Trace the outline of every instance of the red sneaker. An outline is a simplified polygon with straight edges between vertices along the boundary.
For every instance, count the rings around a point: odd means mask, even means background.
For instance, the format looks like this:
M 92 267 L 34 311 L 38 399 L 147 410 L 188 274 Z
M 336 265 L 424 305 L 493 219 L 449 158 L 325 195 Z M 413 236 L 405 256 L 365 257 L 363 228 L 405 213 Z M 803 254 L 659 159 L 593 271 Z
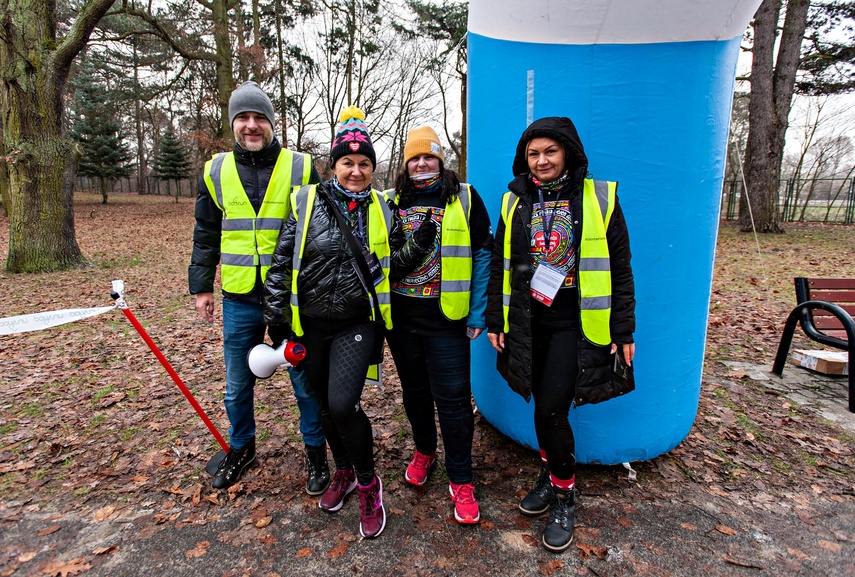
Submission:
M 411 484 L 417 486 L 422 486 L 426 483 L 432 468 L 436 461 L 436 452 L 432 455 L 426 455 L 416 450 L 412 459 L 406 470 L 405 477 L 406 481 Z
M 384 530 L 386 517 L 382 499 L 382 483 L 379 477 L 375 476 L 374 481 L 367 487 L 358 486 L 358 493 L 360 504 L 360 523 L 359 530 L 361 535 L 366 538 L 375 538 Z
M 449 483 L 449 488 L 454 507 L 455 518 L 459 524 L 477 524 L 480 519 L 480 513 L 478 504 L 474 494 L 475 489 L 472 483 L 462 484 Z
M 336 469 L 333 479 L 319 501 L 319 508 L 330 513 L 338 511 L 342 506 L 347 495 L 357 488 L 357 482 L 355 473 L 353 469 Z

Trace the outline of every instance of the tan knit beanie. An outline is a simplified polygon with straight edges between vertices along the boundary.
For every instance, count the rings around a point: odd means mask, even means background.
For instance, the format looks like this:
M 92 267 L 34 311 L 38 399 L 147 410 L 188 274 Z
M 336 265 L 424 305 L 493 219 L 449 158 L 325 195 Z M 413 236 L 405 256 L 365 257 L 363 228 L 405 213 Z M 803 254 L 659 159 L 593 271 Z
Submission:
M 424 126 L 412 129 L 408 133 L 404 149 L 404 163 L 419 155 L 425 154 L 435 156 L 444 162 L 443 150 L 436 132 L 428 126 Z

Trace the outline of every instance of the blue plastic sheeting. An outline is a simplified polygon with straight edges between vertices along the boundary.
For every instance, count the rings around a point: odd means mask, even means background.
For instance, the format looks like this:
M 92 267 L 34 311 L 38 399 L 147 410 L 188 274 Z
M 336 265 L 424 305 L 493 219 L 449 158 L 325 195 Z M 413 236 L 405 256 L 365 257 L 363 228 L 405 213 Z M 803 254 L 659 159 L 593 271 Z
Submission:
M 497 40 L 469 32 L 469 108 L 468 179 L 484 198 L 495 228 L 499 220 L 500 199 L 512 177 L 511 168 L 515 146 L 530 117 L 567 116 L 575 123 L 589 159 L 589 172 L 593 178 L 619 181 L 618 194 L 630 231 L 637 300 L 636 391 L 603 404 L 570 409 L 578 462 L 607 464 L 650 459 L 672 449 L 686 437 L 697 413 L 729 121 L 740 36 L 730 40 L 648 44 L 552 45 Z M 473 391 L 477 405 L 487 420 L 512 439 L 534 448 L 533 406 L 511 391 L 495 368 L 496 354 L 482 336 L 473 345 Z

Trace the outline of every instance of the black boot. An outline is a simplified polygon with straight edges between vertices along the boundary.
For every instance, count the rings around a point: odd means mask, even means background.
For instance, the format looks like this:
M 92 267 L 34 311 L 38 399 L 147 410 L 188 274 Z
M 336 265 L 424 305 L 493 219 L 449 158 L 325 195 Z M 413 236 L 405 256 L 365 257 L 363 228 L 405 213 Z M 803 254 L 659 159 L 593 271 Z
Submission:
M 307 473 L 306 490 L 309 495 L 319 495 L 325 492 L 330 483 L 330 474 L 327 459 L 326 444 L 318 446 L 305 445 L 305 449 L 307 464 Z
M 560 552 L 568 548 L 572 540 L 575 518 L 575 491 L 571 489 L 568 493 L 555 492 L 555 497 L 550 507 L 549 519 L 543 534 L 543 545 L 552 552 Z
M 519 506 L 520 511 L 525 515 L 530 516 L 537 516 L 547 511 L 552 503 L 554 495 L 548 468 L 544 462 L 540 474 L 533 489 L 520 501 Z
M 256 456 L 256 451 L 255 438 L 253 437 L 245 446 L 238 450 L 230 447 L 225 457 L 219 466 L 213 480 L 212 485 L 213 489 L 225 489 L 237 482 L 247 468 L 248 468 L 254 463 Z

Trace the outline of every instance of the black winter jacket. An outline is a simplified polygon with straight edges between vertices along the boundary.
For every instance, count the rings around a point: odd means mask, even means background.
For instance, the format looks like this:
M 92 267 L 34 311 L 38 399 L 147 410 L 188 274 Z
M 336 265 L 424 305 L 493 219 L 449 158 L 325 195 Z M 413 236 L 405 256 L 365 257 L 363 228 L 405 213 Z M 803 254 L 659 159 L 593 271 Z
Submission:
M 332 196 L 336 193 L 330 183 L 318 185 L 318 193 L 309 224 L 298 284 L 300 316 L 324 320 L 347 321 L 361 321 L 369 317 L 370 311 L 368 296 L 356 274 L 352 253 L 332 211 L 336 210 Z M 291 319 L 290 303 L 292 275 L 292 259 L 296 243 L 295 237 L 297 222 L 292 212 L 285 224 L 274 252 L 272 265 L 268 272 L 264 288 L 264 318 L 267 325 L 290 325 Z M 392 278 L 410 271 L 426 256 L 429 247 L 420 247 L 412 236 L 407 242 L 399 221 L 396 217 L 390 235 L 391 262 L 390 273 Z
M 188 273 L 189 289 L 190 294 L 213 292 L 216 269 L 220 261 L 220 253 L 223 213 L 213 200 L 202 175 L 198 180 L 193 241 L 193 249 Z M 274 168 L 282 148 L 275 136 L 270 145 L 261 151 L 255 152 L 245 151 L 236 142 L 233 149 L 237 168 L 241 183 L 257 214 L 261 206 Z M 257 272 L 257 282 L 252 293 L 245 295 L 234 294 L 224 291 L 224 297 L 261 303 L 260 268 Z M 320 178 L 313 166 L 309 183 L 320 183 Z
M 505 335 L 505 348 L 497 360 L 497 366 L 513 390 L 529 401 L 532 387 L 532 299 L 530 295 L 531 270 L 530 259 L 532 206 L 538 194 L 530 179 L 525 152 L 526 144 L 535 137 L 550 137 L 563 144 L 565 149 L 565 162 L 571 173 L 570 201 L 574 227 L 582 228 L 582 184 L 587 172 L 587 158 L 572 122 L 565 118 L 547 118 L 536 121 L 525 131 L 518 146 L 514 164 L 515 179 L 509 183 L 509 190 L 521 198 L 517 209 L 512 215 L 511 264 L 511 296 L 509 308 L 509 331 Z M 635 299 L 628 232 L 620 204 L 616 201 L 607 234 L 611 266 L 612 298 L 610 329 L 613 343 L 632 344 L 635 327 Z M 582 338 L 580 333 L 580 373 L 577 378 L 576 405 L 603 401 L 616 395 L 611 383 L 611 366 L 613 359 L 608 346 L 597 346 Z M 488 332 L 498 334 L 504 331 L 502 300 L 505 224 L 501 218 L 497 226 L 488 292 L 487 322 Z M 577 255 L 579 234 L 574 234 Z

